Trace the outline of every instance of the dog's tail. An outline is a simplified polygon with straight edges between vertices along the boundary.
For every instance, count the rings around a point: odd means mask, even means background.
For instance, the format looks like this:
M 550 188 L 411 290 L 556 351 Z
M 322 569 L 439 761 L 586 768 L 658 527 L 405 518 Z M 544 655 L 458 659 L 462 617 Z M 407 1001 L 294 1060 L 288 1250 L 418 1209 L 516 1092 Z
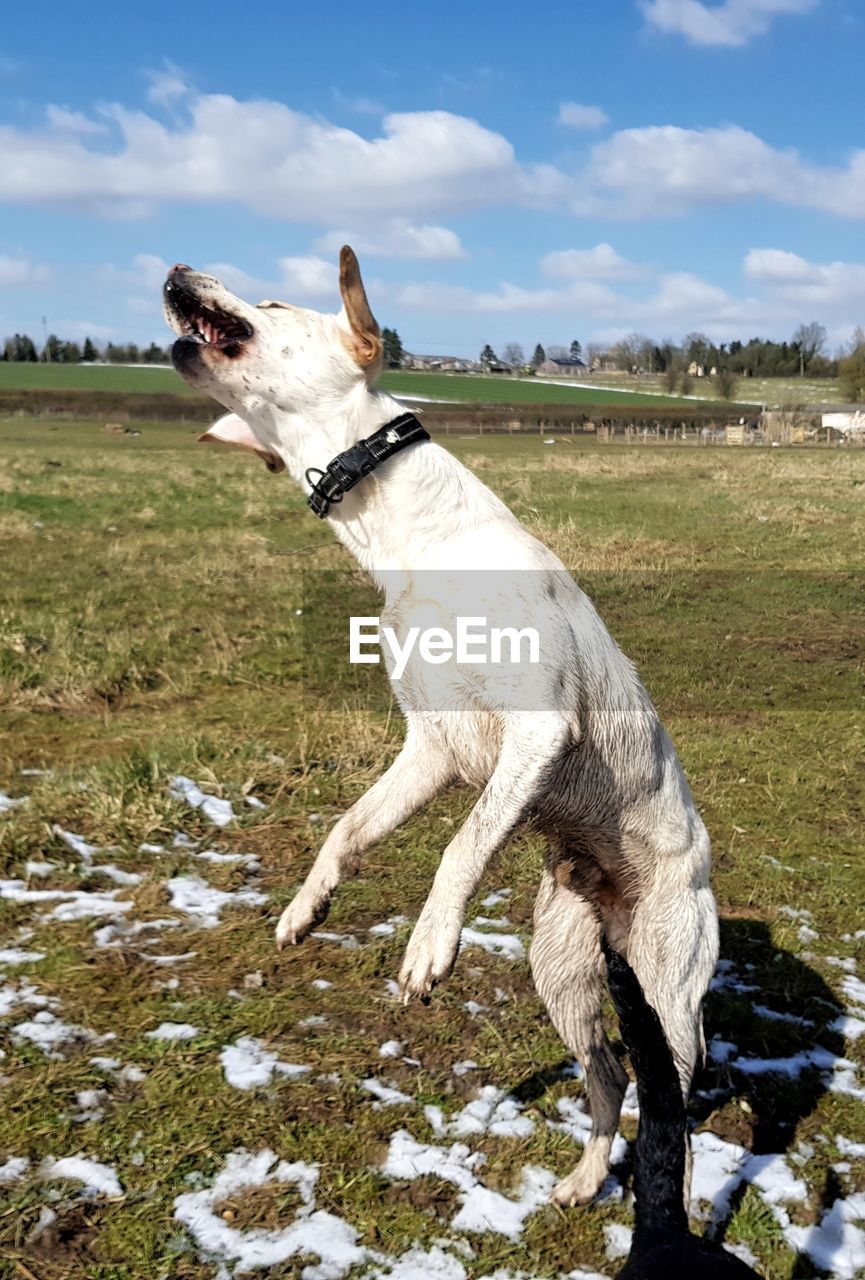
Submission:
M 637 1082 L 640 1117 L 635 1149 L 634 1191 L 635 1195 L 635 1234 L 645 1237 L 660 1234 L 669 1240 L 679 1234 L 689 1234 L 684 1202 L 686 1112 L 679 1079 L 668 1043 L 656 1012 L 648 1003 L 638 980 L 627 961 L 604 940 L 604 945 L 611 994 L 618 1014 L 623 1041 L 630 1055 Z

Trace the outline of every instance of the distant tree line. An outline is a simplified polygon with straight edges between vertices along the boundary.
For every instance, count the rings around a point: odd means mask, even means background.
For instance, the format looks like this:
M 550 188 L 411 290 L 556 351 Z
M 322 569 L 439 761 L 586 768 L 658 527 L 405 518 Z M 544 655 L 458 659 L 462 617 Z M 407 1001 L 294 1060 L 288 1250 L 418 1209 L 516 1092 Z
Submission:
M 101 349 L 88 336 L 81 345 L 74 341 L 64 340 L 53 334 L 48 336 L 40 352 L 29 335 L 17 333 L 7 338 L 0 352 L 0 360 L 17 363 L 59 363 L 63 364 L 101 362 L 124 364 L 170 364 L 170 349 L 161 347 L 155 343 L 143 348 L 134 343 L 126 344 L 117 344 L 110 342 Z

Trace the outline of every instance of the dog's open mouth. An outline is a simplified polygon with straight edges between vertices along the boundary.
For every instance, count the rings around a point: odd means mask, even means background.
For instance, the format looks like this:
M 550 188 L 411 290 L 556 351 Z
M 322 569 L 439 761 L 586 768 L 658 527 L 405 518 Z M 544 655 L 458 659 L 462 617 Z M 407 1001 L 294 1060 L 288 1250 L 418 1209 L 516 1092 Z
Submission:
M 253 330 L 244 320 L 218 308 L 203 304 L 192 292 L 169 280 L 165 286 L 165 299 L 176 322 L 176 328 L 181 338 L 219 349 L 227 356 L 234 357 L 240 354 L 244 343 L 252 337 Z

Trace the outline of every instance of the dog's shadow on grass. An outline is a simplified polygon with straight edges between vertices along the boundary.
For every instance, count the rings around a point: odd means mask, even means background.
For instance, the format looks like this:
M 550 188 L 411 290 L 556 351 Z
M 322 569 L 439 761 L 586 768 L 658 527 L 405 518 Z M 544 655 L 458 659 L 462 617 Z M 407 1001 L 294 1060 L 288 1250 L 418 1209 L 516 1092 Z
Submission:
M 709 1051 L 705 1067 L 696 1076 L 689 1111 L 697 1125 L 713 1117 L 712 1129 L 723 1137 L 739 1142 L 755 1154 L 784 1153 L 790 1146 L 800 1122 L 814 1111 L 826 1091 L 825 1068 L 793 1062 L 780 1070 L 761 1070 L 759 1060 L 792 1059 L 818 1046 L 836 1056 L 844 1056 L 844 1037 L 832 1026 L 844 1009 L 821 975 L 800 958 L 774 944 L 767 923 L 751 919 L 726 919 L 721 922 L 721 965 L 705 1001 L 704 1023 Z
M 828 1087 L 823 1078 L 827 1069 L 794 1060 L 816 1046 L 836 1056 L 844 1056 L 844 1038 L 832 1025 L 845 1010 L 821 975 L 804 960 L 774 944 L 767 924 L 759 920 L 738 918 L 721 921 L 721 962 L 705 1003 L 704 1022 L 709 1053 L 705 1064 L 696 1074 L 689 1105 L 691 1126 L 703 1127 L 757 1155 L 782 1154 L 791 1150 L 799 1124 L 814 1112 Z M 572 1061 L 565 1057 L 560 1063 L 525 1077 L 511 1092 L 523 1103 L 537 1101 L 567 1073 Z M 721 1242 L 749 1184 L 738 1181 L 725 1213 L 714 1218 L 708 1233 Z M 760 1070 L 760 1060 L 781 1059 L 780 1070 Z M 838 1193 L 828 1184 L 821 1198 L 828 1209 Z M 815 1275 L 807 1258 L 802 1258 L 796 1275 Z M 627 1178 L 630 1172 L 629 1163 L 617 1172 Z

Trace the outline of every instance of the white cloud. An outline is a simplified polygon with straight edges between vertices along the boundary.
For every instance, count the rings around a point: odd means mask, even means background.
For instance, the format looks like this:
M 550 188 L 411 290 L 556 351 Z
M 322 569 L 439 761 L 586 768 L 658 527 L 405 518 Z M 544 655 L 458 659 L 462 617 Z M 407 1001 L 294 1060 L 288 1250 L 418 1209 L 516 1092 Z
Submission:
M 558 124 L 581 130 L 592 130 L 602 127 L 609 122 L 609 117 L 603 109 L 597 106 L 587 105 L 570 102 L 561 102 L 557 120 Z
M 51 129 L 61 132 L 83 135 L 105 134 L 108 130 L 106 125 L 90 119 L 83 113 L 65 107 L 49 104 L 46 108 L 46 118 Z
M 28 259 L 23 257 L 0 256 L 0 287 L 7 288 L 20 288 L 43 283 L 50 278 L 50 270 L 46 265 L 34 263 Z
M 811 262 L 794 253 L 778 249 L 751 249 L 745 257 L 744 268 L 747 277 L 765 286 L 768 295 L 799 310 L 814 309 L 832 317 L 843 311 L 851 323 L 865 321 L 865 264 L 840 261 L 821 263 Z
M 725 0 L 720 4 L 710 5 L 698 0 L 643 0 L 641 8 L 648 23 L 666 33 L 681 34 L 695 45 L 736 47 L 743 45 L 753 37 L 764 34 L 774 19 L 780 16 L 805 14 L 815 8 L 820 0 Z
M 337 254 L 342 244 L 349 243 L 359 255 L 432 260 L 456 260 L 468 257 L 455 231 L 436 225 L 414 226 L 401 219 L 393 219 L 378 228 L 361 231 L 332 231 L 317 240 L 314 247 L 322 252 Z
M 162 68 L 149 73 L 150 82 L 147 94 L 148 100 L 157 106 L 169 106 L 189 96 L 191 89 L 183 71 L 171 62 L 166 62 Z
M 776 150 L 754 134 L 736 125 L 694 130 L 669 125 L 621 130 L 593 148 L 583 185 L 587 194 L 574 204 L 575 213 L 641 216 L 678 214 L 695 205 L 761 199 L 827 211 L 843 217 L 865 217 L 865 150 L 853 151 L 845 168 L 820 167 L 805 161 L 795 149 Z
M 161 203 L 237 202 L 268 216 L 341 225 L 348 219 L 364 222 L 383 215 L 415 221 L 440 211 L 501 203 L 539 205 L 563 198 L 570 181 L 551 165 L 526 167 L 519 163 L 508 140 L 470 118 L 443 111 L 409 112 L 385 116 L 378 136 L 370 138 L 270 100 L 240 101 L 227 94 L 200 94 L 189 89 L 175 68 L 158 74 L 150 88 L 150 100 L 173 104 L 178 114 L 167 124 L 155 115 L 114 104 L 101 111 L 119 137 L 111 152 L 57 126 L 26 131 L 9 125 L 0 129 L 0 199 L 22 203 L 71 204 L 94 212 L 142 216 Z
M 392 302 L 411 310 L 487 314 L 510 314 L 524 312 L 536 312 L 571 311 L 577 308 L 599 312 L 616 304 L 616 295 L 604 284 L 590 282 L 573 285 L 566 289 L 545 288 L 529 289 L 504 282 L 496 290 L 475 291 L 462 286 L 436 283 L 410 284 L 397 289 L 392 296 Z
M 644 273 L 642 268 L 624 258 L 609 243 L 600 243 L 590 249 L 574 249 L 552 252 L 541 258 L 540 267 L 543 274 L 552 279 L 580 279 L 609 280 L 629 278 Z

